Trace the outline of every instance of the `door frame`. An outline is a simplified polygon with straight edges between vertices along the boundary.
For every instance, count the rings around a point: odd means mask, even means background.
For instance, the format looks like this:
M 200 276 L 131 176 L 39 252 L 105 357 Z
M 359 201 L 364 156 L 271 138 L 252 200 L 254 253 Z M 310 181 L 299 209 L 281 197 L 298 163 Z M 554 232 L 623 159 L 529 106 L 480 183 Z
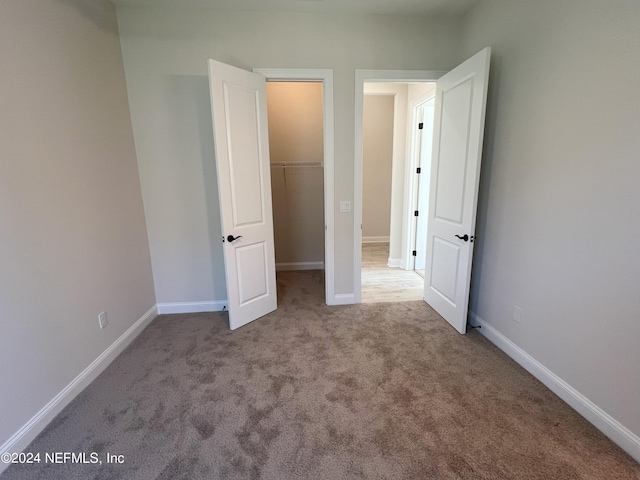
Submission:
M 324 264 L 325 276 L 325 300 L 328 305 L 335 305 L 339 303 L 336 299 L 335 288 L 335 240 L 334 231 L 335 227 L 334 166 L 334 106 L 333 83 L 333 69 L 295 69 L 273 68 L 253 68 L 253 72 L 261 74 L 269 81 L 310 82 L 321 82 L 323 86 L 323 142 L 324 156 L 323 163 L 324 183 L 323 187 L 324 193 L 324 210 L 325 232 L 324 244 L 325 254 Z
M 355 93 L 354 180 L 354 193 L 353 212 L 354 222 L 353 226 L 354 234 L 354 262 L 353 267 L 354 289 L 354 303 L 361 303 L 362 234 L 363 182 L 363 119 L 364 97 L 364 84 L 368 82 L 374 83 L 387 82 L 435 82 L 447 71 L 415 70 L 375 70 L 355 69 Z M 408 196 L 412 188 L 410 184 L 404 193 L 404 205 L 408 205 L 412 197 Z M 403 258 L 405 258 L 406 242 L 403 241 Z M 403 232 L 406 231 L 406 218 L 403 218 Z

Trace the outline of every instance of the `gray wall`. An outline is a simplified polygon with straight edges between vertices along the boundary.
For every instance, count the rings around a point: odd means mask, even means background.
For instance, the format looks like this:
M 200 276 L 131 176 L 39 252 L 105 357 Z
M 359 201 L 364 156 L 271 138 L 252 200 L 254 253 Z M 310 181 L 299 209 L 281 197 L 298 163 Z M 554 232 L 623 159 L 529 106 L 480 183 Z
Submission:
M 127 83 L 149 235 L 157 302 L 194 302 L 226 299 L 209 103 L 206 60 L 212 58 L 246 69 L 257 67 L 288 68 L 326 68 L 334 70 L 335 137 L 335 200 L 353 200 L 354 128 L 354 69 L 360 68 L 447 70 L 454 65 L 458 55 L 459 21 L 448 18 L 412 16 L 334 15 L 257 12 L 226 12 L 210 10 L 183 10 L 136 8 L 122 5 L 117 8 Z M 353 294 L 353 214 L 335 210 L 335 290 L 337 294 Z
M 388 263 L 397 266 L 401 265 L 402 254 L 404 240 L 403 229 L 405 206 L 406 161 L 408 153 L 407 147 L 408 97 L 408 85 L 400 83 L 374 82 L 364 83 L 364 94 L 390 94 L 395 96 L 394 109 L 393 136 L 393 154 L 391 180 L 391 189 L 389 247 Z M 363 211 L 366 207 L 366 203 L 363 203 Z
M 635 434 L 640 436 L 640 257 L 638 243 L 640 231 L 640 2 L 628 0 L 575 2 L 494 0 L 481 2 L 465 19 L 463 59 L 488 45 L 493 47 L 492 69 L 480 192 L 476 247 L 470 309 Z M 515 304 L 524 310 L 520 325 L 512 320 Z
M 363 105 L 363 195 L 362 234 L 364 241 L 369 237 L 390 237 L 392 179 L 392 171 L 394 128 L 394 111 L 395 95 L 365 95 Z
M 149 250 L 114 6 L 107 1 L 10 0 L 0 2 L 0 287 L 0 446 L 46 405 L 155 304 Z M 97 316 L 106 309 L 110 325 L 100 331 Z

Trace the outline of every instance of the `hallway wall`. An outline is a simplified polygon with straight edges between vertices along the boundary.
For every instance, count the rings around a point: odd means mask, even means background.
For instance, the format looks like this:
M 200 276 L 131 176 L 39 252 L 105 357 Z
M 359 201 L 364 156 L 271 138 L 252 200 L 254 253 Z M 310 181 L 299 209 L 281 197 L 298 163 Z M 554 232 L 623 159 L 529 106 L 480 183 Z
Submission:
M 394 117 L 395 97 L 391 95 L 364 95 L 363 124 L 363 209 L 362 228 L 363 242 L 379 240 L 388 242 L 390 233 L 393 159 Z

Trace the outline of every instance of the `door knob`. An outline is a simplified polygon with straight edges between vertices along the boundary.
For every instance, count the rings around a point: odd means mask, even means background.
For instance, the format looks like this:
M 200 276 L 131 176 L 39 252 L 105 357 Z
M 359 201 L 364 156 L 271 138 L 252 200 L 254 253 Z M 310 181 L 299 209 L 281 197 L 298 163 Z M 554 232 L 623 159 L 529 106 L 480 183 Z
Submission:
M 227 240 L 228 242 L 232 242 L 240 238 L 242 238 L 242 236 L 239 236 L 235 237 L 232 235 L 228 235 Z
M 469 240 L 469 237 L 466 233 L 464 236 L 454 235 L 458 238 L 466 242 Z

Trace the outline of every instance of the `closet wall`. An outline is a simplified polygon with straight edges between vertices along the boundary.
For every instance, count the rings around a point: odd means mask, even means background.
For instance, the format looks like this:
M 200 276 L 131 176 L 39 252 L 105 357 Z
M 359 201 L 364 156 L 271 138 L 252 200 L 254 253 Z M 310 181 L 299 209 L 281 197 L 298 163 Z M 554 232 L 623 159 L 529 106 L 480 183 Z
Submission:
M 277 270 L 310 269 L 324 269 L 324 255 L 323 158 L 323 119 L 322 84 L 315 82 L 267 82 L 267 93 L 272 189 L 276 259 Z

